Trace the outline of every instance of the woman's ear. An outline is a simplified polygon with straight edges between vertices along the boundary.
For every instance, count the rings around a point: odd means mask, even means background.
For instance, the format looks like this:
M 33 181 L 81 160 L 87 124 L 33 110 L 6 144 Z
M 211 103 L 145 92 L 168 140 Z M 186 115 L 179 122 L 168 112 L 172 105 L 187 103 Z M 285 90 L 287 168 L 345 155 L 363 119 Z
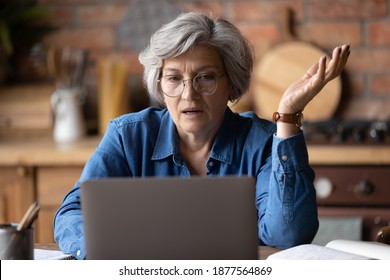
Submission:
M 239 94 L 238 94 L 236 89 L 232 84 L 229 96 L 229 100 L 230 102 L 234 102 L 235 100 L 239 98 Z

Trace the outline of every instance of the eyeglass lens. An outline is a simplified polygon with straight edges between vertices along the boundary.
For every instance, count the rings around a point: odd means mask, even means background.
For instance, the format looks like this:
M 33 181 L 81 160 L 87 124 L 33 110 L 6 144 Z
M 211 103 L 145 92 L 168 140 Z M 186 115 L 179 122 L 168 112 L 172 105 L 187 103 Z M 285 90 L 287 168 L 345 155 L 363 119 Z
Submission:
M 218 77 L 213 73 L 209 73 L 205 74 L 200 74 L 196 76 L 196 77 L 192 79 L 184 80 L 179 76 L 171 75 L 163 76 L 160 81 L 162 92 L 168 96 L 176 97 L 180 95 L 184 90 L 186 81 L 192 81 L 192 85 L 196 92 L 201 95 L 210 95 L 214 93 L 218 85 L 217 81 L 219 77 Z

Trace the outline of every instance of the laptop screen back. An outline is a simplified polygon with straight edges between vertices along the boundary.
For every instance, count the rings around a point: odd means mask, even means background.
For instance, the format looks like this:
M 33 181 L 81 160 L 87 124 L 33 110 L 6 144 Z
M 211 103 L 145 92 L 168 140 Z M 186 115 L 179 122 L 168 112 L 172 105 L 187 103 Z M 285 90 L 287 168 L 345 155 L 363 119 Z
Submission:
M 86 243 L 87 259 L 172 259 L 256 259 L 258 250 L 257 213 L 255 206 L 255 183 L 253 178 L 231 176 L 227 177 L 167 177 L 133 178 L 112 178 L 84 182 L 81 186 L 81 199 Z

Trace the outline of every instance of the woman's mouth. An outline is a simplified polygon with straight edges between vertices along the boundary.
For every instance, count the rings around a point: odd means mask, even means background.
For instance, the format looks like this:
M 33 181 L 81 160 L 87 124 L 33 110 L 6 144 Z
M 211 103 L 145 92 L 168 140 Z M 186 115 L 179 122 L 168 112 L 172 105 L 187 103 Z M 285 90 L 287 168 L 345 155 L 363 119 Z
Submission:
M 202 111 L 198 109 L 186 109 L 181 112 L 188 115 L 195 115 L 201 113 Z

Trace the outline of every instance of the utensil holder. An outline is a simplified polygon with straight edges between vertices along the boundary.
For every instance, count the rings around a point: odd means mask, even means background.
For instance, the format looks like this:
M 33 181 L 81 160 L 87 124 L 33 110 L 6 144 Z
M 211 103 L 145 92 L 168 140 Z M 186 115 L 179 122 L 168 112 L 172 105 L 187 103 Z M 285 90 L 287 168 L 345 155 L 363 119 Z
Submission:
M 17 231 L 18 224 L 14 223 L 10 224 L 0 224 L 0 260 L 34 260 L 34 227 L 30 227 L 21 231 Z

